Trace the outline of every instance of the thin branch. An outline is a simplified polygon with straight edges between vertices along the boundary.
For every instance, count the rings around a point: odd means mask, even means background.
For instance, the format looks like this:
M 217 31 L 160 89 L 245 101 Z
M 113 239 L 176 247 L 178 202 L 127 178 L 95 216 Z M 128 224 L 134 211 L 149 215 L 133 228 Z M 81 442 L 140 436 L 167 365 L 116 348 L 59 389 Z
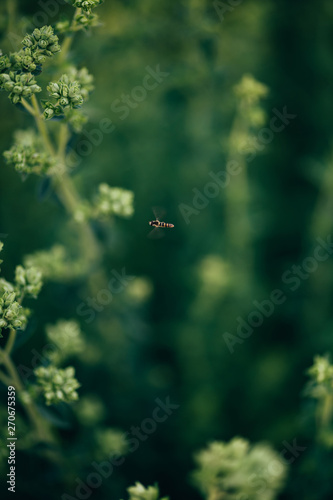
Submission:
M 43 139 L 46 148 L 52 156 L 56 156 L 56 153 L 50 138 L 49 135 L 45 122 L 43 118 L 35 95 L 31 96 L 31 101 L 33 106 L 34 112 L 34 116 L 37 127 Z
M 35 117 L 35 111 L 33 107 L 23 98 L 22 98 L 21 102 L 22 104 L 25 108 L 31 115 Z
M 75 27 L 76 29 L 76 16 L 81 13 L 81 9 L 77 7 L 74 13 L 69 31 L 72 33 L 70 34 L 66 34 L 61 46 L 61 51 L 59 55 L 59 59 L 58 60 L 61 65 L 66 59 L 72 43 L 73 42 Z
M 10 354 L 12 350 L 15 343 L 17 333 L 15 329 L 11 329 L 9 335 L 7 343 L 5 347 L 5 350 L 8 355 Z
M 21 380 L 14 364 L 11 359 L 3 349 L 0 350 L 0 355 L 2 358 L 3 363 L 12 379 L 8 378 L 5 374 L 6 381 L 11 380 L 9 385 L 13 385 L 20 396 L 20 400 L 33 426 L 36 430 L 37 434 L 39 440 L 47 442 L 53 442 L 54 440 L 46 422 L 44 420 L 40 415 L 37 410 L 34 403 L 30 397 L 26 392 L 23 384 Z
M 12 380 L 0 370 L 0 381 L 2 381 L 4 385 L 10 386 L 11 384 L 12 386 Z

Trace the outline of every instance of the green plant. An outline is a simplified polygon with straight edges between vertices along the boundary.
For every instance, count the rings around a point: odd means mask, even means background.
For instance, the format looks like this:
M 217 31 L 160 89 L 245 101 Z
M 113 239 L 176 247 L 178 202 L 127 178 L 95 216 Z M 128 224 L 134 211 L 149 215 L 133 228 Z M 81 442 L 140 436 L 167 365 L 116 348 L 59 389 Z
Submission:
M 207 449 L 203 450 L 196 455 L 197 470 L 193 474 L 193 480 L 207 500 L 234 500 L 243 499 L 254 500 L 258 498 L 265 500 L 273 500 L 282 488 L 286 474 L 286 467 L 276 452 L 268 444 L 256 444 L 251 446 L 249 442 L 241 438 L 234 438 L 229 443 L 219 442 L 212 442 Z
M 55 348 L 46 359 L 46 365 L 35 368 L 33 383 L 27 386 L 23 383 L 12 359 L 13 350 L 18 330 L 25 331 L 30 311 L 21 304 L 26 297 L 37 298 L 42 285 L 42 278 L 63 281 L 85 276 L 88 281 L 88 289 L 94 290 L 92 269 L 99 267 L 101 256 L 99 243 L 90 226 L 89 220 L 112 215 L 127 217 L 133 214 L 133 193 L 119 188 L 111 188 L 102 182 L 93 202 L 82 200 L 72 179 L 67 152 L 67 145 L 72 135 L 81 131 L 87 119 L 80 109 L 94 89 L 93 78 L 85 67 L 77 68 L 67 63 L 74 32 L 89 30 L 98 24 L 98 17 L 91 12 L 102 1 L 75 1 L 71 2 L 75 10 L 72 20 L 61 20 L 54 29 L 50 25 L 35 29 L 24 37 L 19 50 L 8 54 L 0 54 L 0 90 L 6 93 L 12 104 L 29 113 L 35 122 L 35 127 L 16 131 L 12 148 L 4 152 L 4 157 L 8 164 L 23 176 L 35 174 L 49 180 L 68 213 L 70 223 L 74 223 L 79 243 L 78 248 L 68 257 L 68 250 L 59 244 L 47 251 L 39 251 L 25 258 L 25 267 L 17 266 L 13 283 L 0 278 L 0 335 L 7 338 L 6 346 L 0 349 L 1 381 L 8 385 L 14 385 L 31 421 L 33 436 L 36 441 L 54 441 L 49 422 L 41 416 L 36 406 L 42 394 L 48 406 L 77 400 L 79 384 L 74 375 L 74 367 L 59 368 L 60 364 L 68 357 L 79 354 L 85 345 L 80 330 L 79 324 L 75 321 L 59 321 L 56 325 L 47 327 L 47 337 Z M 52 74 L 60 76 L 45 86 L 40 80 L 44 67 L 50 61 L 52 65 Z M 37 94 L 44 94 L 46 90 L 49 95 L 39 101 Z M 60 44 L 58 35 L 63 38 Z
M 315 356 L 313 365 L 307 371 L 310 379 L 305 388 L 305 395 L 316 400 L 316 413 L 317 435 L 320 444 L 328 448 L 333 448 L 333 366 L 328 355 L 324 356 Z
M 141 483 L 137 482 L 134 486 L 129 487 L 127 490 L 129 494 L 129 500 L 168 500 L 168 497 L 166 497 L 160 498 L 159 494 L 159 490 L 157 486 L 148 486 L 146 489 Z
M 40 272 L 44 279 L 63 283 L 73 282 L 86 283 L 90 295 L 104 287 L 105 277 L 102 268 L 103 248 L 92 229 L 91 221 L 115 216 L 128 217 L 133 213 L 133 192 L 106 185 L 102 180 L 91 201 L 82 199 L 72 175 L 68 150 L 70 141 L 83 127 L 88 118 L 80 111 L 93 89 L 93 79 L 86 68 L 78 69 L 68 65 L 69 51 L 75 32 L 97 26 L 98 20 L 91 10 L 101 2 L 76 2 L 71 2 L 77 9 L 72 20 L 63 20 L 57 23 L 55 32 L 49 27 L 42 28 L 25 37 L 22 51 L 1 58 L 1 85 L 13 104 L 29 113 L 35 121 L 36 128 L 16 132 L 12 148 L 4 153 L 7 163 L 24 177 L 33 173 L 51 182 L 58 198 L 67 211 L 76 244 L 71 247 L 61 241 L 47 250 L 40 250 L 24 258 L 24 266 L 18 273 L 18 282 L 5 282 L 2 309 L 2 328 L 7 341 L 3 356 L 3 382 L 15 384 L 19 390 L 22 403 L 30 417 L 35 440 L 45 442 L 53 442 L 49 421 L 51 416 L 56 423 L 55 413 L 46 413 L 42 404 L 63 409 L 63 403 L 76 401 L 79 384 L 74 377 L 73 369 L 61 365 L 69 358 L 84 354 L 90 378 L 94 375 L 89 365 L 96 355 L 95 340 L 102 336 L 112 337 L 113 345 L 122 346 L 123 339 L 119 333 L 119 318 L 101 322 L 83 339 L 80 326 L 73 320 L 58 320 L 54 325 L 45 327 L 47 339 L 57 347 L 34 372 L 35 378 L 28 391 L 18 378 L 12 360 L 17 328 L 24 328 L 29 313 L 22 308 L 20 286 L 31 290 L 30 296 L 37 295 L 40 287 Z M 248 181 L 242 156 L 240 182 L 241 190 L 245 195 L 239 204 L 239 190 L 232 186 L 227 192 L 226 204 L 228 212 L 227 232 L 228 260 L 212 254 L 202 258 L 199 270 L 201 285 L 193 307 L 193 323 L 206 322 L 210 332 L 214 329 L 210 323 L 216 309 L 220 309 L 219 297 L 227 297 L 230 284 L 235 288 L 233 274 L 235 268 L 242 286 L 237 289 L 242 292 L 247 287 L 252 300 L 252 286 L 243 286 L 243 282 L 251 283 L 252 262 L 247 249 L 253 245 L 248 222 Z M 208 499 L 227 498 L 236 495 L 254 497 L 256 493 L 254 484 L 248 484 L 247 474 L 250 473 L 269 483 L 263 494 L 268 498 L 275 496 L 283 481 L 283 471 L 270 482 L 269 474 L 260 470 L 265 461 L 276 458 L 270 447 L 250 446 L 245 440 L 234 440 L 229 443 L 215 443 L 198 456 L 198 470 L 194 475 L 201 491 Z M 82 456 L 83 469 L 89 463 L 90 455 L 102 459 L 109 450 L 126 454 L 126 445 L 120 431 L 107 427 L 104 405 L 98 397 L 86 396 L 74 406 L 75 418 L 82 423 L 91 442 L 76 448 L 75 463 Z M 205 425 L 217 407 L 208 379 L 214 369 L 209 352 L 205 350 L 204 327 L 197 342 L 193 328 L 187 328 L 183 354 L 192 364 L 196 377 L 191 389 L 194 395 L 191 400 L 193 413 L 199 408 Z M 244 139 L 265 122 L 263 112 L 257 102 L 267 94 L 267 88 L 247 76 L 236 89 L 238 111 L 230 141 L 231 159 Z M 156 486 L 145 487 L 138 483 L 129 489 L 131 500 L 157 500 L 160 492 Z M 126 371 L 131 361 L 120 348 L 115 355 L 112 349 L 107 351 L 108 363 L 112 365 L 112 356 L 119 356 L 119 377 L 111 381 L 116 385 L 119 380 L 126 386 Z M 41 82 L 44 65 L 51 67 L 53 75 L 48 85 Z M 150 283 L 143 282 L 133 294 L 135 300 L 139 299 Z M 149 375 L 156 385 L 165 383 L 166 378 L 163 373 L 155 377 L 153 371 Z M 202 50 L 210 49 L 205 40 L 201 40 Z M 228 452 L 234 459 L 228 469 Z M 237 225 L 240 219 L 244 222 L 240 232 Z M 194 363 L 200 356 L 204 359 L 204 363 Z M 64 36 L 62 43 L 58 44 L 57 36 Z M 94 426 L 105 425 L 95 433 Z M 66 466 L 71 462 L 72 455 L 68 456 Z M 101 379 L 105 372 L 97 374 Z

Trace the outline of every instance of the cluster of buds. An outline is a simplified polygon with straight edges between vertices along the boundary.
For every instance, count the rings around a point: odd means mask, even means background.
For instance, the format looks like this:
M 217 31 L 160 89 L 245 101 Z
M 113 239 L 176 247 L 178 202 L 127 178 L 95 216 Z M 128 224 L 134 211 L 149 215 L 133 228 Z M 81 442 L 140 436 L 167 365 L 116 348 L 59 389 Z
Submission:
M 75 16 L 74 20 L 75 22 L 75 30 L 85 29 L 86 30 L 90 28 L 94 27 L 98 25 L 98 16 L 92 13 L 92 9 L 93 9 L 100 5 L 104 0 L 71 0 L 74 7 L 81 9 Z
M 58 37 L 54 34 L 51 26 L 45 26 L 39 29 L 35 29 L 31 35 L 26 35 L 22 42 L 23 48 L 17 52 L 9 54 L 9 56 L 0 54 L 0 89 L 9 92 L 9 98 L 13 104 L 17 104 L 25 97 L 30 97 L 35 93 L 40 92 L 41 88 L 37 84 L 32 75 L 38 75 L 41 71 L 42 64 L 46 59 L 46 57 L 50 57 L 60 51 L 60 47 L 58 43 Z
M 160 499 L 159 489 L 157 485 L 153 486 L 144 487 L 140 482 L 136 482 L 134 486 L 127 488 L 129 495 L 129 500 L 169 500 L 169 497 L 164 497 Z
M 46 367 L 42 366 L 36 368 L 34 372 L 37 378 L 37 383 L 43 394 L 47 405 L 56 404 L 63 402 L 69 403 L 78 399 L 78 394 L 76 390 L 81 386 L 75 377 L 75 370 L 71 366 L 64 369 L 59 369 L 52 365 Z
M 95 217 L 114 215 L 125 217 L 129 217 L 133 215 L 134 209 L 133 205 L 134 195 L 132 191 L 121 189 L 123 188 L 112 188 L 104 182 L 103 184 L 99 185 L 99 192 L 95 199 L 94 207 L 95 211 Z
M 75 82 L 79 85 L 80 89 L 80 93 L 82 97 L 84 102 L 88 100 L 89 94 L 93 91 L 94 87 L 93 82 L 93 77 L 86 68 L 78 69 L 74 67 L 70 67 L 66 73 L 71 81 Z M 80 110 L 68 107 L 64 111 L 65 120 L 75 132 L 80 133 L 84 125 L 87 121 L 87 118 Z
M 41 63 L 37 62 L 38 58 L 35 59 L 32 50 L 27 48 L 26 50 L 21 50 L 10 55 L 10 69 L 17 71 L 30 72 L 35 75 L 41 73 Z
M 58 43 L 58 37 L 54 34 L 51 26 L 45 26 L 39 29 L 35 29 L 31 35 L 26 35 L 22 42 L 23 48 L 16 52 L 10 54 L 9 56 L 0 54 L 0 72 L 7 73 L 10 71 L 21 72 L 30 72 L 34 74 L 39 74 L 41 71 L 41 64 L 46 61 L 46 57 L 50 57 L 60 51 L 60 46 Z
M 31 35 L 26 35 L 22 42 L 24 52 L 31 57 L 36 64 L 42 64 L 46 59 L 46 57 L 51 57 L 55 54 L 60 51 L 60 46 L 58 43 L 58 37 L 54 34 L 52 26 L 44 26 L 40 29 L 36 28 Z
M 266 114 L 260 103 L 260 101 L 268 95 L 269 90 L 267 86 L 257 80 L 251 75 L 245 74 L 240 81 L 234 88 L 234 92 L 239 101 L 239 109 L 244 117 L 248 122 L 250 126 L 256 128 L 262 126 L 265 122 L 266 118 Z
M 103 429 L 97 429 L 95 436 L 98 451 L 97 454 L 101 459 L 109 454 L 121 455 L 125 455 L 128 451 L 128 442 L 125 434 L 123 431 L 113 428 L 107 428 Z
M 36 81 L 33 76 L 29 73 L 16 73 L 15 71 L 11 71 L 8 73 L 4 73 L 0 74 L 0 89 L 4 90 L 9 92 L 9 98 L 13 104 L 17 104 L 25 97 L 30 97 L 34 94 L 40 92 L 42 89 L 38 86 Z
M 77 9 L 74 18 L 74 22 L 71 23 L 68 19 L 60 20 L 56 25 L 56 31 L 60 33 L 67 33 L 75 31 L 83 30 L 87 30 L 99 25 L 98 16 L 91 11 L 98 6 L 103 3 L 103 0 L 71 0 L 71 5 Z
M 0 337 L 2 329 L 25 329 L 30 310 L 22 307 L 21 303 L 25 295 L 36 298 L 42 286 L 41 274 L 37 269 L 29 268 L 26 269 L 21 266 L 17 266 L 15 272 L 15 283 L 13 284 L 7 281 L 3 278 L 0 278 Z M 0 242 L 0 250 L 1 252 L 4 243 Z
M 63 361 L 68 357 L 82 352 L 85 345 L 78 321 L 72 320 L 60 320 L 54 325 L 47 325 L 46 330 L 47 337 L 50 341 L 57 349 L 49 355 L 50 360 L 55 364 L 58 364 Z
M 90 219 L 97 219 L 107 217 L 114 215 L 122 217 L 131 217 L 134 212 L 133 202 L 134 198 L 134 193 L 131 191 L 116 187 L 115 189 L 104 183 L 99 185 L 98 192 L 92 203 L 84 202 L 78 207 L 74 216 L 76 221 L 79 222 Z
M 66 282 L 73 280 L 87 272 L 87 268 L 83 262 L 79 259 L 74 260 L 69 256 L 66 248 L 61 245 L 55 245 L 48 250 L 41 250 L 29 255 L 26 255 L 24 259 L 24 265 L 27 267 L 35 267 L 41 271 L 44 280 L 48 280 Z
M 91 28 L 98 26 L 99 22 L 98 17 L 96 14 L 85 12 L 81 12 L 77 14 L 76 14 L 74 18 L 75 24 L 75 31 L 82 30 L 88 30 Z
M 45 119 L 50 119 L 55 116 L 64 116 L 67 109 L 75 109 L 81 106 L 84 100 L 82 95 L 80 86 L 77 81 L 72 81 L 68 75 L 63 75 L 58 82 L 51 82 L 47 88 L 49 95 L 57 101 L 55 103 L 45 100 L 42 101 L 44 109 L 44 115 Z
M 14 167 L 17 172 L 24 174 L 29 174 L 33 173 L 37 175 L 42 175 L 47 173 L 51 167 L 55 165 L 55 160 L 48 154 L 44 151 L 39 138 L 33 130 L 29 129 L 27 130 L 20 130 L 15 133 L 14 143 L 10 150 L 3 152 L 4 156 L 8 164 Z
M 92 9 L 103 3 L 103 0 L 72 0 L 72 4 L 74 7 L 82 9 L 84 12 L 91 13 Z
M 256 135 L 254 135 L 258 128 L 263 126 L 267 119 L 266 113 L 260 101 L 267 96 L 269 91 L 268 87 L 255 79 L 252 75 L 245 74 L 237 85 L 234 86 L 234 92 L 237 99 L 237 103 L 238 113 L 242 122 L 242 126 L 238 126 L 232 135 L 230 142 L 230 146 L 233 151 L 238 152 L 254 139 Z
M 69 77 L 71 81 L 76 82 L 80 85 L 80 92 L 85 102 L 88 100 L 89 95 L 94 89 L 93 81 L 94 79 L 93 75 L 89 74 L 88 70 L 84 67 L 80 69 L 78 69 L 73 66 L 71 66 L 66 73 Z
M 331 364 L 328 356 L 315 356 L 314 363 L 308 371 L 308 373 L 311 379 L 308 384 L 306 388 L 306 394 L 319 399 L 323 398 L 330 394 L 331 396 L 333 393 L 333 365 Z
M 267 96 L 268 92 L 268 87 L 255 79 L 252 75 L 246 74 L 242 77 L 240 82 L 234 87 L 234 91 L 237 97 L 245 101 L 249 104 L 255 104 L 261 99 Z
M 0 49 L 0 73 L 5 72 L 10 68 L 11 64 L 9 57 L 5 54 L 6 55 L 2 54 L 2 52 Z
M 245 498 L 249 500 L 256 500 L 258 496 L 257 484 L 248 480 L 250 472 L 255 477 L 259 477 L 266 486 L 264 498 L 272 500 L 276 497 L 277 492 L 282 488 L 287 472 L 286 466 L 279 456 L 268 444 L 260 443 L 251 446 L 247 440 L 237 437 L 228 442 L 213 442 L 205 449 L 200 451 L 195 457 L 197 468 L 193 474 L 193 479 L 205 497 L 210 498 Z M 278 463 L 279 467 L 273 470 L 269 467 L 271 463 Z M 228 491 L 232 491 L 232 496 L 227 495 Z
M 38 269 L 31 267 L 26 269 L 22 266 L 17 266 L 15 272 L 16 293 L 19 299 L 22 299 L 25 295 L 29 296 L 36 299 L 42 287 L 42 273 Z
M 6 291 L 8 290 L 0 292 L 0 337 L 2 337 L 1 333 L 3 329 L 12 329 L 24 328 L 26 324 L 27 319 L 26 314 L 28 311 L 23 309 L 21 305 L 16 300 L 16 295 L 14 291 Z

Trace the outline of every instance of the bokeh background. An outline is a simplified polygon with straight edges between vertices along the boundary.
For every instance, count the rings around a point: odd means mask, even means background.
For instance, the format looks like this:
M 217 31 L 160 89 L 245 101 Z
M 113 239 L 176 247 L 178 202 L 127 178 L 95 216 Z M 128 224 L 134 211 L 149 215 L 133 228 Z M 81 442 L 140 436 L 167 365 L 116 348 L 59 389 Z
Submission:
M 110 428 L 127 432 L 152 414 L 156 398 L 169 399 L 180 406 L 114 473 L 111 478 L 93 493 L 93 498 L 126 498 L 125 488 L 138 480 L 147 485 L 158 481 L 161 491 L 174 499 L 201 498 L 189 479 L 194 453 L 213 440 L 227 441 L 239 435 L 253 442 L 268 441 L 278 452 L 284 449 L 282 442 L 295 440 L 307 449 L 290 465 L 288 480 L 280 499 L 329 499 L 332 494 L 333 453 L 317 444 L 313 402 L 302 396 L 314 355 L 332 352 L 332 313 L 333 271 L 331 259 L 323 263 L 293 292 L 282 280 L 283 273 L 313 254 L 318 236 L 325 240 L 332 231 L 332 108 L 333 3 L 329 1 L 247 0 L 220 15 L 212 1 L 115 0 L 98 7 L 102 25 L 89 35 L 78 34 L 69 53 L 75 65 L 86 66 L 95 78 L 95 90 L 84 110 L 90 119 L 85 129 L 89 134 L 106 117 L 116 126 L 90 154 L 83 157 L 71 176 L 83 197 L 90 197 L 102 182 L 134 191 L 135 211 L 133 218 L 93 224 L 104 255 L 104 273 L 111 278 L 113 269 L 135 277 L 90 324 L 77 314 L 77 306 L 89 296 L 84 281 L 47 282 L 36 304 L 26 333 L 19 336 L 14 355 L 15 362 L 30 366 L 33 347 L 40 352 L 45 344 L 45 325 L 64 317 L 79 320 L 88 347 L 80 358 L 71 360 L 81 385 L 80 402 L 62 412 L 57 433 L 70 467 L 56 467 L 33 451 L 33 461 L 27 450 L 18 451 L 17 489 L 27 498 L 42 499 L 51 487 L 55 499 L 66 493 L 74 495 L 75 478 L 88 475 L 92 459 L 103 460 L 103 448 L 93 436 Z M 24 256 L 59 243 L 69 248 L 75 247 L 74 229 L 52 189 L 42 198 L 40 180 L 32 175 L 24 180 L 0 158 L 0 233 L 6 233 L 2 272 L 9 279 Z M 233 89 L 247 73 L 270 89 L 261 104 L 269 124 L 274 108 L 298 115 L 248 162 L 242 154 L 243 172 L 186 223 L 178 205 L 193 206 L 194 187 L 202 192 L 212 173 L 225 169 L 228 160 L 233 158 L 232 134 L 242 133 L 235 123 L 240 102 Z M 224 332 L 236 334 L 238 316 L 245 319 L 255 308 L 252 302 L 267 299 L 275 288 L 283 290 L 287 299 L 242 343 L 236 344 L 232 354 L 224 340 Z M 113 103 L 142 83 L 148 70 L 157 66 L 169 75 L 122 119 Z M 4 92 L 1 97 L 0 151 L 10 148 L 14 129 L 33 126 L 30 118 L 12 105 Z M 176 225 L 159 240 L 148 240 L 148 221 L 153 219 L 152 207 L 157 205 L 166 208 L 165 220 Z M 21 37 L 24 26 L 40 7 L 26 0 L 19 0 L 9 30 Z M 5 3 L 1 6 L 1 45 L 4 51 L 11 49 L 8 39 L 8 12 Z M 82 399 L 90 412 L 92 425 L 84 427 Z M 68 14 L 72 8 L 61 2 L 58 11 Z M 81 137 L 72 137 L 72 148 Z M 41 78 L 50 79 L 47 68 Z

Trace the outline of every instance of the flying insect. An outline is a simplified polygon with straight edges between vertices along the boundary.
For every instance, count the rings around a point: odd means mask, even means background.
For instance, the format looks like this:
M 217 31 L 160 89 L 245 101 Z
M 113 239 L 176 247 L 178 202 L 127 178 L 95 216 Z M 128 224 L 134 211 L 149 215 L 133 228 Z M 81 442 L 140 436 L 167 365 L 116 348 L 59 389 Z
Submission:
M 149 225 L 153 227 L 153 230 L 149 233 L 148 237 L 151 238 L 158 238 L 163 236 L 163 233 L 158 229 L 163 228 L 173 228 L 175 224 L 160 221 L 160 219 L 164 214 L 166 212 L 156 207 L 153 210 L 155 216 L 155 220 L 149 222 Z

